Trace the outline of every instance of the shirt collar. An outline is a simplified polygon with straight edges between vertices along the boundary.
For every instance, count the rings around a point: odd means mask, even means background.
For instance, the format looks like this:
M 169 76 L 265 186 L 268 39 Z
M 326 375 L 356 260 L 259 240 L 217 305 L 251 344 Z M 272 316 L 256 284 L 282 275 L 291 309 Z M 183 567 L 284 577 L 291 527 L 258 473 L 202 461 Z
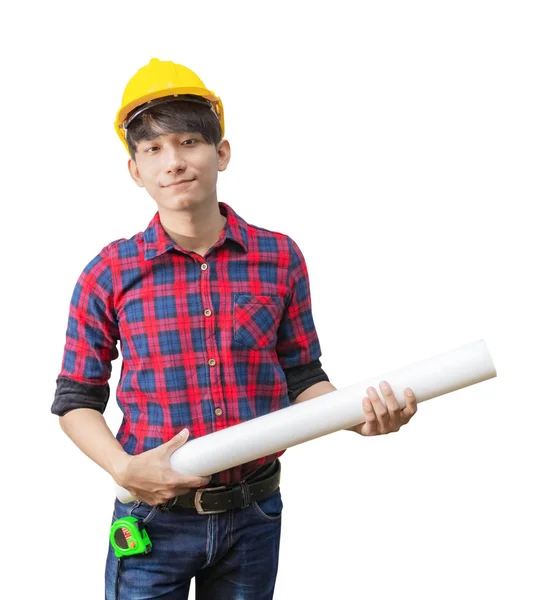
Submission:
M 174 241 L 170 238 L 161 224 L 159 212 L 156 212 L 143 234 L 144 244 L 145 260 L 151 259 L 164 253 L 177 246 Z M 231 239 L 243 248 L 246 253 L 248 249 L 248 224 L 227 204 L 223 202 L 218 202 L 220 213 L 227 218 L 227 220 L 216 245 L 220 246 L 224 244 L 227 239 Z

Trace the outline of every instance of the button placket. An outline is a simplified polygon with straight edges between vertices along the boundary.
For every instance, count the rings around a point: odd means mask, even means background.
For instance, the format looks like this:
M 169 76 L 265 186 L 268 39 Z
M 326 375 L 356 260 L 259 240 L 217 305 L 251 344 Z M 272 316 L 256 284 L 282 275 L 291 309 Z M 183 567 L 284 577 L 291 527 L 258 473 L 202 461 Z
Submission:
M 214 430 L 223 425 L 225 415 L 222 385 L 219 379 L 219 372 L 216 368 L 211 374 L 210 379 L 211 401 L 216 419 L 213 425 Z M 205 348 L 206 356 L 219 355 L 220 348 L 218 348 L 216 344 L 214 319 L 204 319 L 204 327 L 206 334 L 206 346 Z M 200 267 L 204 275 L 201 279 L 200 285 L 202 294 L 203 307 L 212 305 L 209 263 L 201 263 Z M 219 367 L 218 360 L 212 357 L 206 361 L 210 368 Z M 212 317 L 213 313 L 212 308 L 203 308 L 203 313 L 204 317 Z

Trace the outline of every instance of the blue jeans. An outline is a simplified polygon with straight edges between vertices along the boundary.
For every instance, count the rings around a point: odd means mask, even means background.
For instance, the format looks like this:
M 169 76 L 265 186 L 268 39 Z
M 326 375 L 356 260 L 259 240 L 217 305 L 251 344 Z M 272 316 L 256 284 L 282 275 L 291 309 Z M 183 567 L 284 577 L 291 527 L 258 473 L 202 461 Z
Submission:
M 180 512 L 158 510 L 145 527 L 152 544 L 151 553 L 121 558 L 120 565 L 109 543 L 105 574 L 105 600 L 114 600 L 118 576 L 118 600 L 187 600 L 191 581 L 195 577 L 196 600 L 272 600 L 278 566 L 282 505 L 280 487 L 271 497 L 239 510 L 231 510 L 220 514 L 202 515 L 191 509 Z M 116 499 L 112 522 L 119 518 L 131 515 L 143 519 L 150 513 L 152 506 L 136 502 L 124 504 Z

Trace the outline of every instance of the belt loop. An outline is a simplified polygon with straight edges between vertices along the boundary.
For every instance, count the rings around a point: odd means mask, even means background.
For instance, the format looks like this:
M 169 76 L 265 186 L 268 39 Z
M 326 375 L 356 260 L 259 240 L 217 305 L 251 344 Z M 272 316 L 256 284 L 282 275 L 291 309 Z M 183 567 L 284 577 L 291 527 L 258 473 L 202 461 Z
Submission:
M 244 480 L 240 482 L 240 483 L 242 490 L 242 508 L 245 508 L 250 505 L 251 501 L 251 497 L 250 488 L 249 484 Z

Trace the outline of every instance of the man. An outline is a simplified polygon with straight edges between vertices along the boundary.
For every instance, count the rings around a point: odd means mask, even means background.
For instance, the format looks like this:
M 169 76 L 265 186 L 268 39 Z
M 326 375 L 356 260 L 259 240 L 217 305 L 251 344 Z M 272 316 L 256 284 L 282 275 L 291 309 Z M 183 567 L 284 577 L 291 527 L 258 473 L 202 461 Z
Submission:
M 129 506 L 115 500 L 113 520 L 132 514 L 145 522 L 153 551 L 117 560 L 110 546 L 106 566 L 106 598 L 187 598 L 191 577 L 195 577 L 198 599 L 272 598 L 277 570 L 282 506 L 279 453 L 206 477 L 188 477 L 171 470 L 169 457 L 187 441 L 334 390 L 320 362 L 321 351 L 312 316 L 307 267 L 299 247 L 289 236 L 248 224 L 228 204 L 217 201 L 217 174 L 226 169 L 230 159 L 230 143 L 225 139 L 222 101 L 188 68 L 154 58 L 129 81 L 114 125 L 129 154 L 128 167 L 132 179 L 153 197 L 159 209 L 144 232 L 110 243 L 87 265 L 78 280 L 71 301 L 66 344 L 52 412 L 60 416 L 61 427 L 76 445 L 137 499 Z M 382 401 L 372 387 L 363 401 L 365 423 L 352 429 L 365 436 L 395 432 L 416 413 L 416 399 L 409 388 L 406 407 L 401 410 L 388 384 Z M 102 416 L 107 403 L 112 360 L 118 356 L 118 340 L 124 360 L 116 397 L 124 415 L 115 439 Z

